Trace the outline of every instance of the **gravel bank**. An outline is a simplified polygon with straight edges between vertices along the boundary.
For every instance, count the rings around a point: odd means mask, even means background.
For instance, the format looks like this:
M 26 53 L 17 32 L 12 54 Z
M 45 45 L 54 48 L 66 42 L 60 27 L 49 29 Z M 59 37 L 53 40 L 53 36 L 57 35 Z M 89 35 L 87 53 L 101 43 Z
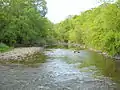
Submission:
M 16 48 L 10 51 L 2 53 L 0 53 L 0 60 L 21 60 L 29 56 L 39 52 L 44 50 L 42 49 L 44 48 L 38 47 L 25 47 L 23 48 Z

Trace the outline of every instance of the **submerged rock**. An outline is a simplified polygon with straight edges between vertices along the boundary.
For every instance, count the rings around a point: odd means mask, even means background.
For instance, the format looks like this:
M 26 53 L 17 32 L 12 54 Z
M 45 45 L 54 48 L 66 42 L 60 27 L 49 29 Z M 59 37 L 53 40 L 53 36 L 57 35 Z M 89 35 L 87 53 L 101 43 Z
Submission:
M 74 51 L 74 53 L 80 53 L 80 51 Z

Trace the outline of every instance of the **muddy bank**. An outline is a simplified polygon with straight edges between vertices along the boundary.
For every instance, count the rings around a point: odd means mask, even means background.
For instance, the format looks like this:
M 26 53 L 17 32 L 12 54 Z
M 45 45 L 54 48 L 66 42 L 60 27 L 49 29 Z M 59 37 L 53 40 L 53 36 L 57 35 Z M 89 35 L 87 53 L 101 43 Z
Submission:
M 10 51 L 2 53 L 0 53 L 0 60 L 22 60 L 29 56 L 34 55 L 32 54 L 38 53 L 43 51 L 43 48 L 39 47 L 26 47 L 22 48 L 16 48 Z

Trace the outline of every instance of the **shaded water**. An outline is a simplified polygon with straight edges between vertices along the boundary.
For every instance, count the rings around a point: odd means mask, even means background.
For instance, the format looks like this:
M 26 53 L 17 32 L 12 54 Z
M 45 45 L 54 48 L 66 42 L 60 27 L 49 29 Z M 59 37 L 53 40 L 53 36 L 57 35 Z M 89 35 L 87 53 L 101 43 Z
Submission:
M 48 57 L 45 62 L 41 64 L 37 67 L 33 68 L 34 67 L 28 67 L 9 65 L 0 65 L 0 90 L 120 90 L 120 65 L 119 61 L 115 61 L 108 58 L 106 58 L 101 55 L 91 51 L 87 50 L 80 50 L 80 53 L 73 53 L 75 52 L 71 49 L 65 49 L 55 48 L 57 49 L 51 48 L 53 49 L 49 49 L 44 52 Z M 36 58 L 41 58 L 39 57 L 38 57 Z

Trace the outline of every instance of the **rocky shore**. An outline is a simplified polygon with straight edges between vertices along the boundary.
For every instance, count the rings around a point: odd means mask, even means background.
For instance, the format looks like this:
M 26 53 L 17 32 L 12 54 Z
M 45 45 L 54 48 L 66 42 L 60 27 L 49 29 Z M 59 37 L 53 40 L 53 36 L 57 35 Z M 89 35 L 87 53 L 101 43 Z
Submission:
M 40 53 L 39 52 L 43 51 L 43 48 L 39 47 L 26 47 L 22 48 L 16 48 L 10 51 L 2 53 L 0 53 L 0 60 L 23 60 L 23 59 L 36 53 Z

